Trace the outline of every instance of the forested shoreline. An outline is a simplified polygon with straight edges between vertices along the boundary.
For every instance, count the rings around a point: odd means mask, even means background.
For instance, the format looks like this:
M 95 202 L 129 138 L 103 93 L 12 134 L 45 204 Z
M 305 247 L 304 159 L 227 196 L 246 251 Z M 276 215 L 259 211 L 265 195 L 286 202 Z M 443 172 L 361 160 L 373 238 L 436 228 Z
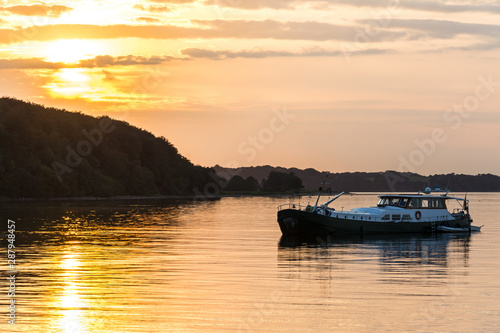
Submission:
M 202 188 L 212 180 L 209 173 L 211 169 L 194 165 L 187 159 L 178 153 L 177 149 L 164 137 L 156 137 L 152 134 L 122 121 L 114 120 L 107 117 L 95 118 L 81 113 L 52 108 L 5 97 L 0 100 L 0 198 L 112 197 L 117 196 L 192 195 L 195 188 Z

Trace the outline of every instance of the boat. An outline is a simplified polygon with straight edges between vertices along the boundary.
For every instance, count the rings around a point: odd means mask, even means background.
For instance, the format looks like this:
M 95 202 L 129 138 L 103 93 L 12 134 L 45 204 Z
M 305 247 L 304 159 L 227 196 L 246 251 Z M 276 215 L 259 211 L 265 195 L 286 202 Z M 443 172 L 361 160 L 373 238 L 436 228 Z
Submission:
M 411 233 L 464 232 L 479 231 L 481 227 L 471 226 L 472 221 L 469 211 L 469 199 L 449 195 L 450 189 L 428 188 L 415 194 L 380 194 L 378 204 L 373 207 L 355 208 L 348 211 L 340 211 L 328 206 L 345 193 L 343 192 L 337 195 L 332 199 L 319 206 L 319 202 L 322 192 L 321 188 L 314 206 L 310 205 L 304 206 L 292 203 L 285 204 L 278 207 L 277 220 L 283 235 L 320 235 L 353 233 L 357 234 L 374 233 Z M 457 200 L 461 206 L 450 212 L 447 207 L 450 200 Z

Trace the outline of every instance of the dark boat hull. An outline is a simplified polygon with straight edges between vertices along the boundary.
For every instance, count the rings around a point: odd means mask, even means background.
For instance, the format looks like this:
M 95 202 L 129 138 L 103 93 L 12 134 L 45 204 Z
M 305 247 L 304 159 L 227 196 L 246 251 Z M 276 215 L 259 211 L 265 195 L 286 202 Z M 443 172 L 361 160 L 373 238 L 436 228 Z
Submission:
M 441 225 L 462 228 L 469 228 L 470 224 L 469 218 L 465 215 L 463 218 L 450 221 L 422 222 L 378 222 L 362 220 L 354 220 L 331 217 L 319 214 L 292 209 L 285 209 L 278 212 L 278 223 L 283 234 L 308 234 L 315 235 L 343 233 L 341 234 L 386 233 L 424 233 L 437 232 L 437 227 Z

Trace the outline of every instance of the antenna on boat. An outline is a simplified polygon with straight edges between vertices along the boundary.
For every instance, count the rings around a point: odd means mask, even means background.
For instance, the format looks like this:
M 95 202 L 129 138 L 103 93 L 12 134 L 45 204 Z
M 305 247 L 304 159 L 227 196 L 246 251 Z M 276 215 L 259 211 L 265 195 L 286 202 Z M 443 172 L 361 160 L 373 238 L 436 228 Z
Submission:
M 316 209 L 318 205 L 320 197 L 323 192 L 325 188 L 325 185 L 328 184 L 331 193 L 331 188 L 330 183 L 329 183 L 326 181 L 328 177 L 328 172 L 325 177 L 325 179 L 320 185 L 318 196 L 318 197 L 315 204 L 314 209 Z
M 320 186 L 318 195 L 314 208 L 317 208 L 319 201 L 319 200 L 324 189 L 324 185 L 327 184 L 326 181 L 324 181 L 320 184 L 323 186 Z

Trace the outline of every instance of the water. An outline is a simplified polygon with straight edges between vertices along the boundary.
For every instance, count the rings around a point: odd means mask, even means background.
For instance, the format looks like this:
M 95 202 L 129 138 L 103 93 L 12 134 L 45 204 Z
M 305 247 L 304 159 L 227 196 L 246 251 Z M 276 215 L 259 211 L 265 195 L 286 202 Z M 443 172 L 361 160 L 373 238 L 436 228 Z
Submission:
M 391 332 L 412 331 L 471 332 L 500 330 L 500 230 L 498 221 L 500 194 L 469 194 L 474 225 L 484 225 L 482 232 L 469 235 L 422 235 L 351 237 L 319 239 L 303 244 L 293 239 L 282 239 L 276 220 L 277 205 L 288 202 L 288 198 L 226 198 L 216 201 L 194 204 L 188 201 L 95 202 L 71 203 L 28 203 L 3 205 L 0 212 L 3 233 L 1 244 L 3 277 L 7 277 L 7 218 L 16 221 L 16 326 L 8 324 L 8 283 L 2 284 L 0 292 L 0 332 L 325 332 Z M 337 209 L 372 205 L 377 202 L 375 194 L 342 197 L 334 205 Z

